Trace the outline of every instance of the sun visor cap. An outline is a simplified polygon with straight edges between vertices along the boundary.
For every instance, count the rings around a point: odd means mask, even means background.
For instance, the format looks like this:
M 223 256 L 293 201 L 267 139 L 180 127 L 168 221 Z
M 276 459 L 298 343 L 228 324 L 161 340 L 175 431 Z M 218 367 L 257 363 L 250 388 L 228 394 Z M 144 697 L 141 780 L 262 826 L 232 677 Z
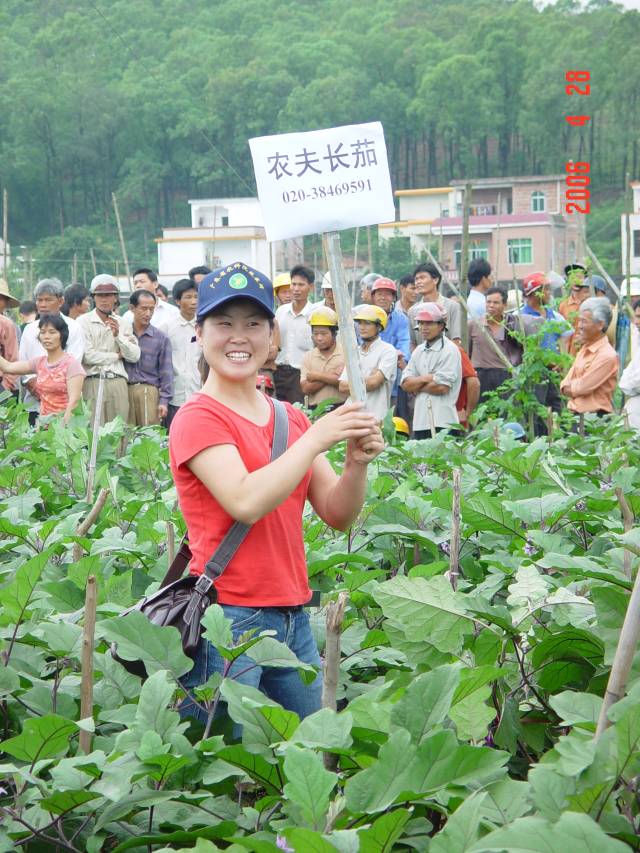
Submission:
M 224 267 L 218 268 L 203 278 L 199 286 L 197 316 L 199 322 L 211 311 L 227 302 L 240 298 L 251 300 L 263 308 L 270 318 L 275 317 L 273 288 L 270 279 L 262 273 L 241 262 L 236 262 Z

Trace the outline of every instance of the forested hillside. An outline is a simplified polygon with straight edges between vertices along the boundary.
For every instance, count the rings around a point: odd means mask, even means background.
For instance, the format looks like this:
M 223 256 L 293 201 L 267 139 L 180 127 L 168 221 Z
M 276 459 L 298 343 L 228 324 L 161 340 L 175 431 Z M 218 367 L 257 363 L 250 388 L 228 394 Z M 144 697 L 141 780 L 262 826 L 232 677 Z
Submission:
M 350 0 L 103 0 L 5 0 L 0 7 L 0 173 L 10 196 L 10 240 L 30 244 L 73 227 L 93 226 L 90 244 L 114 237 L 104 226 L 111 213 L 111 191 L 118 193 L 129 228 L 146 238 L 145 252 L 154 253 L 152 239 L 161 225 L 185 224 L 187 197 L 254 193 L 247 138 L 256 135 L 380 119 L 384 124 L 396 187 L 438 185 L 459 177 L 563 171 L 567 157 L 590 160 L 595 192 L 616 195 L 623 191 L 625 172 L 639 178 L 639 125 L 640 14 L 597 0 L 581 13 L 571 0 L 538 11 L 530 0 Z M 571 68 L 589 68 L 592 80 L 590 98 L 570 98 L 565 94 L 564 71 Z M 578 111 L 592 116 L 584 129 L 569 127 L 563 116 Z M 71 232 L 80 245 L 84 234 Z

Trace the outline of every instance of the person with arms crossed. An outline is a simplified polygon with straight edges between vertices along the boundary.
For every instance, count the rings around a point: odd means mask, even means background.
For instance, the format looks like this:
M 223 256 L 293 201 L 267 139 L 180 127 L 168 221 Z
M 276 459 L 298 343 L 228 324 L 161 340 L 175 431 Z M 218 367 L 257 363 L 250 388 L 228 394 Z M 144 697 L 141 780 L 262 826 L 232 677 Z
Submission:
M 521 363 L 523 351 L 522 345 L 515 336 L 519 329 L 517 316 L 505 313 L 508 295 L 498 287 L 488 289 L 486 296 L 486 313 L 484 317 L 469 321 L 469 355 L 479 378 L 482 397 L 497 389 L 511 376 L 511 372 L 487 339 L 488 333 L 510 364 L 515 366 Z
M 133 330 L 140 348 L 140 359 L 135 363 L 127 363 L 129 403 L 129 423 L 139 426 L 158 424 L 167 416 L 169 402 L 173 395 L 173 370 L 171 345 L 166 334 L 151 324 L 157 298 L 144 288 L 131 293 L 130 304 L 134 319 Z
M 276 312 L 276 320 L 280 341 L 280 351 L 276 358 L 277 367 L 274 378 L 277 399 L 291 403 L 305 401 L 300 385 L 300 371 L 304 354 L 312 348 L 311 331 L 307 321 L 314 306 L 308 300 L 314 281 L 314 274 L 309 268 L 299 265 L 292 268 L 290 275 L 291 282 L 290 286 L 291 302 L 282 304 Z
M 328 307 L 319 306 L 314 308 L 309 317 L 309 323 L 311 327 L 314 349 L 304 354 L 301 371 L 301 388 L 308 400 L 308 407 L 314 410 L 321 401 L 332 400 L 339 404 L 346 398 L 338 389 L 340 376 L 344 368 L 345 361 L 341 346 L 337 343 L 338 319 L 335 311 Z
M 340 530 L 348 529 L 362 508 L 366 491 L 367 465 L 383 450 L 383 441 L 374 417 L 357 404 L 344 405 L 311 424 L 303 413 L 284 403 L 288 428 L 287 450 L 270 462 L 276 412 L 273 402 L 256 388 L 257 375 L 268 354 L 274 309 L 272 284 L 264 274 L 239 261 L 214 272 L 200 283 L 197 316 L 197 337 L 210 370 L 205 385 L 175 415 L 169 437 L 170 462 L 193 556 L 189 571 L 198 576 L 235 520 L 252 526 L 222 574 L 215 581 L 218 602 L 231 625 L 233 640 L 248 630 L 270 630 L 302 661 L 321 669 L 319 653 L 303 606 L 310 598 L 301 518 L 307 499 L 323 522 Z M 187 690 L 205 682 L 216 672 L 259 689 L 302 718 L 320 709 L 321 701 L 321 674 L 306 686 L 295 669 L 258 666 L 243 654 L 230 667 L 213 646 L 203 639 L 193 669 L 181 680 Z M 336 475 L 324 452 L 346 439 L 346 455 L 343 473 Z M 185 698 L 180 713 L 205 721 L 207 714 Z
M 414 350 L 409 362 L 402 375 L 401 385 L 405 391 L 416 395 L 413 420 L 413 437 L 417 439 L 431 438 L 431 428 L 440 431 L 459 424 L 456 406 L 462 379 L 462 360 L 459 347 L 445 336 L 446 316 L 437 303 L 422 303 L 422 308 L 416 318 L 424 342 Z
M 93 277 L 90 288 L 96 308 L 78 319 L 85 338 L 85 349 L 83 364 L 87 374 L 83 391 L 84 399 L 91 403 L 92 413 L 98 394 L 101 372 L 104 376 L 101 424 L 109 422 L 119 415 L 126 423 L 129 416 L 129 401 L 125 363 L 136 363 L 140 357 L 140 348 L 131 326 L 125 318 L 118 315 L 115 310 L 119 297 L 119 289 L 116 279 L 107 273 Z
M 387 313 L 381 308 L 371 304 L 363 303 L 355 308 L 353 316 L 356 322 L 361 343 L 358 349 L 361 370 L 365 385 L 366 393 L 365 406 L 380 422 L 384 420 L 391 405 L 391 392 L 396 378 L 398 358 L 395 348 L 381 339 L 380 335 L 387 323 Z M 339 391 L 344 394 L 350 393 L 346 367 L 340 376 Z

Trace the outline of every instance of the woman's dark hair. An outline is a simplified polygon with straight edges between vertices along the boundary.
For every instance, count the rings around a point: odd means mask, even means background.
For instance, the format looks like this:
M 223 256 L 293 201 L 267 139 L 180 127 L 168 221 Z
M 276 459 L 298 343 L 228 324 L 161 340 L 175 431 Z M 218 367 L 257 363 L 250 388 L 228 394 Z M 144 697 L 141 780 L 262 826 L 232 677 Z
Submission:
M 50 326 L 57 330 L 60 334 L 61 340 L 61 348 L 65 351 L 69 336 L 69 328 L 67 324 L 60 314 L 44 314 L 40 316 L 38 324 L 39 329 L 41 329 L 45 326 Z
M 193 289 L 197 294 L 198 290 L 198 285 L 190 278 L 186 278 L 178 281 L 174 284 L 172 294 L 174 300 L 177 304 L 181 299 L 185 292 Z
M 76 305 L 80 305 L 89 295 L 89 291 L 82 285 L 78 284 L 74 284 L 67 287 L 64 292 L 64 302 L 60 312 L 68 316 L 71 308 Z

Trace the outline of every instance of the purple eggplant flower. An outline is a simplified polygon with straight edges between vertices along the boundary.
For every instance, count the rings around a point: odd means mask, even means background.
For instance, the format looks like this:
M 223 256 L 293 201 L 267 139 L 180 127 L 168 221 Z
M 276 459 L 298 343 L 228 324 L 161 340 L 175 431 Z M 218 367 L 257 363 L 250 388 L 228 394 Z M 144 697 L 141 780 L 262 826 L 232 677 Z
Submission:
M 284 851 L 288 851 L 288 853 L 294 853 L 294 850 L 288 846 L 286 838 L 278 834 L 276 838 L 276 846 L 280 849 Z
M 536 553 L 538 549 L 536 545 L 532 541 L 528 539 L 524 546 L 524 552 L 526 556 L 532 557 Z

